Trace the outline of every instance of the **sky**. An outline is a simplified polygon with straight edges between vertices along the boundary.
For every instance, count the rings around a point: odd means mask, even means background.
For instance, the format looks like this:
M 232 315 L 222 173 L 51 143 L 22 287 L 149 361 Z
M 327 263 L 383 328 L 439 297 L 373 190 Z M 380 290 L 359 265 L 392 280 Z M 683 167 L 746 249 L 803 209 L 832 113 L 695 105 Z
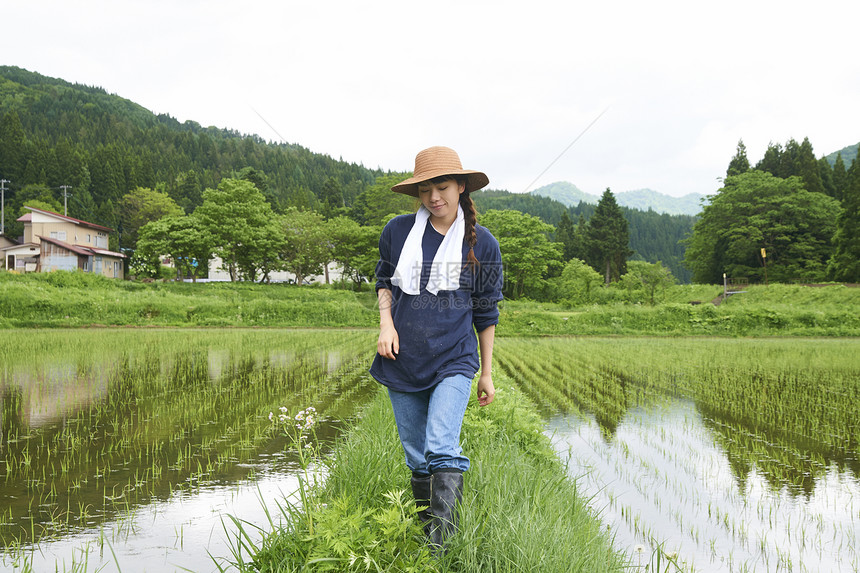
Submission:
M 6 0 L 1 10 L 0 65 L 12 65 L 71 82 L 100 87 L 157 113 L 259 136 L 268 141 L 294 143 L 334 158 L 391 171 L 411 171 L 417 151 L 440 144 L 457 149 L 465 168 L 485 171 L 491 188 L 522 192 L 565 180 L 592 194 L 648 188 L 673 196 L 715 193 L 741 138 L 754 165 L 770 144 L 808 137 L 819 157 L 860 142 L 860 45 L 856 40 L 860 1 L 726 0 L 719 2 L 612 0 L 435 1 L 149 0 Z

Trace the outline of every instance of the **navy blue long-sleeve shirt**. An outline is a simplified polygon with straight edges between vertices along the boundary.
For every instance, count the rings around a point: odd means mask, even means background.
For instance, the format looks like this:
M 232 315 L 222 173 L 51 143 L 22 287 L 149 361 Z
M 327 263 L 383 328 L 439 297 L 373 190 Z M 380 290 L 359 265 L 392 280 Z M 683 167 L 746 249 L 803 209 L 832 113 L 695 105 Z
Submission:
M 426 290 L 433 259 L 444 238 L 428 220 L 422 240 L 423 263 L 419 295 L 408 295 L 391 282 L 405 241 L 415 221 L 415 214 L 394 217 L 384 228 L 379 241 L 380 259 L 376 268 L 376 289 L 384 288 L 392 291 L 392 318 L 399 337 L 399 352 L 394 361 L 377 354 L 370 369 L 371 375 L 382 384 L 396 391 L 418 391 L 431 387 L 449 375 L 462 374 L 472 379 L 480 368 L 476 332 L 497 324 L 499 315 L 497 304 L 502 298 L 503 279 L 501 257 L 498 242 L 486 228 L 476 224 L 475 255 L 480 264 L 474 272 L 471 265 L 466 265 L 461 273 L 459 289 L 452 291 L 439 291 L 435 296 Z M 466 263 L 469 246 L 464 240 L 462 261 Z

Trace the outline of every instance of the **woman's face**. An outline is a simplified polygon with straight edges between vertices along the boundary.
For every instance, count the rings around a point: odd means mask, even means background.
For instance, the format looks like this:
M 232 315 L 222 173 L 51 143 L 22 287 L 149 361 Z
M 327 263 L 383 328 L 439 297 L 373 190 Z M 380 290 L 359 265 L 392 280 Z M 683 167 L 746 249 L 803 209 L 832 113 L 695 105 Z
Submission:
M 442 221 L 453 222 L 456 218 L 460 195 L 465 189 L 465 183 L 458 183 L 454 178 L 435 183 L 431 181 L 423 182 L 418 184 L 418 196 L 422 203 L 430 212 L 432 217 L 436 218 Z

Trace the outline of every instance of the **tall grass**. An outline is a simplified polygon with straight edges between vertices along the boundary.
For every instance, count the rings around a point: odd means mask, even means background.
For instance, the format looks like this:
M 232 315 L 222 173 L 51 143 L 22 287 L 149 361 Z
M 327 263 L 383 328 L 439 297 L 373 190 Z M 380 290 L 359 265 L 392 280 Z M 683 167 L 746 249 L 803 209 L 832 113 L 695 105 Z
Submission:
M 354 427 L 335 448 L 324 490 L 318 492 L 320 505 L 316 533 L 311 534 L 302 526 L 307 520 L 297 519 L 297 508 L 287 511 L 290 527 L 269 534 L 260 546 L 252 550 L 255 559 L 237 564 L 240 571 L 300 571 L 312 561 L 316 570 L 349 571 L 375 571 L 383 552 L 377 549 L 398 534 L 400 542 L 384 546 L 388 556 L 385 571 L 441 571 L 484 572 L 527 571 L 557 572 L 580 571 L 585 572 L 622 571 L 626 564 L 612 548 L 610 536 L 576 493 L 576 486 L 556 459 L 534 408 L 505 376 L 499 376 L 496 402 L 486 408 L 478 408 L 474 400 L 468 408 L 463 430 L 463 446 L 473 465 L 465 475 L 465 489 L 459 530 L 449 542 L 446 554 L 433 559 L 423 542 L 423 534 L 415 522 L 413 502 L 409 501 L 404 513 L 404 500 L 411 499 L 409 480 L 386 395 L 381 390 Z
M 0 328 L 30 327 L 133 326 L 219 327 L 265 327 L 306 326 L 375 327 L 379 320 L 373 291 L 355 292 L 322 286 L 264 285 L 241 283 L 139 283 L 70 272 L 21 275 L 0 271 Z M 639 334 L 678 336 L 701 335 L 734 336 L 860 336 L 860 289 L 835 285 L 819 288 L 776 284 L 768 286 L 751 286 L 746 293 L 734 295 L 717 308 L 709 302 L 723 290 L 715 285 L 675 285 L 662 292 L 658 304 L 651 306 L 637 293 L 612 286 L 592 304 L 576 307 L 524 300 L 504 301 L 501 305 L 502 318 L 498 335 L 616 335 Z
M 625 335 L 638 334 L 682 336 L 860 336 L 860 289 L 836 285 L 819 288 L 793 285 L 750 286 L 747 292 L 731 296 L 719 306 L 683 294 L 708 294 L 679 286 L 671 289 L 666 302 L 653 306 L 626 303 L 596 304 L 568 310 L 555 306 L 532 303 L 507 302 L 503 305 L 499 333 L 503 335 Z
M 362 293 L 323 287 L 300 287 L 279 284 L 263 285 L 244 283 L 143 283 L 114 280 L 86 273 L 58 272 L 20 275 L 0 271 L 0 328 L 29 327 L 74 327 L 96 325 L 172 326 L 371 326 L 378 324 L 378 313 L 375 308 L 375 296 L 369 292 Z

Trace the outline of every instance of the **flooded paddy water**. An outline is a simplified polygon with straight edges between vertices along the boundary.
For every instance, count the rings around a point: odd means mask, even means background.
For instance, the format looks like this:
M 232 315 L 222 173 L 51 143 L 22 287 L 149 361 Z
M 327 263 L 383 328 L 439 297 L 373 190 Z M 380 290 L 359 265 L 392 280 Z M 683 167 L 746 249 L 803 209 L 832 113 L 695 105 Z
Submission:
M 583 339 L 505 340 L 495 353 L 501 369 L 519 383 L 542 408 L 548 421 L 547 432 L 582 494 L 615 535 L 617 546 L 628 554 L 636 570 L 660 571 L 743 572 L 860 572 L 860 339 Z
M 321 414 L 320 438 L 331 441 L 377 386 L 366 374 L 377 334 L 370 330 L 105 330 L 9 331 L 0 353 L 0 484 L 0 571 L 213 571 L 231 560 L 231 517 L 265 528 L 278 517 L 277 505 L 296 488 L 296 460 L 270 431 L 268 415 L 285 405 L 293 413 L 313 404 Z M 860 339 L 498 338 L 495 353 L 498 378 L 517 384 L 539 406 L 560 459 L 566 461 L 579 493 L 586 497 L 637 570 L 660 571 L 775 571 L 860 571 Z
M 230 557 L 228 515 L 263 526 L 296 485 L 296 461 L 285 449 L 284 440 L 270 432 L 268 413 L 284 406 L 294 412 L 313 404 L 320 413 L 319 439 L 330 442 L 375 386 L 366 372 L 375 337 L 367 331 L 200 330 L 113 330 L 7 331 L 7 343 L 0 352 L 0 538 L 3 542 L 0 571 L 36 570 L 211 571 Z

